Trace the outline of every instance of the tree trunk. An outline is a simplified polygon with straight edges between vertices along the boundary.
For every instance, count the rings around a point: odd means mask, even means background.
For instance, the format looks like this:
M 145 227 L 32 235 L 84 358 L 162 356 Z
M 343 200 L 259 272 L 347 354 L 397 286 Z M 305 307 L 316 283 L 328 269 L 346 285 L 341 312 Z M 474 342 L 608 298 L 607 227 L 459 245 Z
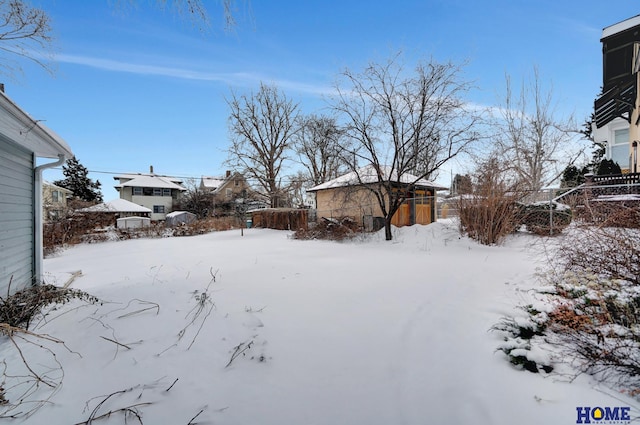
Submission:
M 387 216 L 389 217 L 385 217 L 385 240 L 389 241 L 392 240 L 391 223 L 392 216 Z

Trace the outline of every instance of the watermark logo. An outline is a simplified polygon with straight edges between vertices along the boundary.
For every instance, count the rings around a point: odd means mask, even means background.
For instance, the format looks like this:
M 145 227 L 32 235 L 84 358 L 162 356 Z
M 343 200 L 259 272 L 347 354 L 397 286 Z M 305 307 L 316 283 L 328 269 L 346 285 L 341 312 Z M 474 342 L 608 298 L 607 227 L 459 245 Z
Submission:
M 588 407 L 577 407 L 577 417 L 576 424 L 597 424 L 601 425 L 608 424 L 627 424 L 631 422 L 630 413 L 630 407 L 625 406 L 611 407 Z

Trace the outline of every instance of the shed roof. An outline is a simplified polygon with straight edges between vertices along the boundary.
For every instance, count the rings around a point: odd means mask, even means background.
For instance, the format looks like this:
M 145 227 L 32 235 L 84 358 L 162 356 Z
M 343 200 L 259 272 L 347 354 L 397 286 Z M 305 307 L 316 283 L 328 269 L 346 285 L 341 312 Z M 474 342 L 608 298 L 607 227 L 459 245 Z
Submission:
M 369 165 L 343 175 L 337 178 L 308 189 L 307 192 L 311 192 L 333 188 L 378 183 L 378 175 L 375 168 L 371 165 Z M 398 178 L 397 171 L 388 166 L 381 166 L 382 177 L 384 181 L 398 182 L 403 184 L 412 185 L 419 187 L 426 187 L 436 189 L 448 189 L 444 187 L 425 179 L 421 179 L 414 175 L 409 173 L 404 173 Z
M 177 217 L 185 215 L 187 216 L 191 216 L 195 217 L 196 215 L 196 214 L 186 211 L 174 211 L 165 215 L 167 216 L 165 217 L 170 218 Z
M 0 107 L 5 113 L 0 114 L 0 135 L 19 145 L 40 157 L 53 158 L 63 155 L 68 158 L 74 157 L 71 149 L 63 139 L 39 121 L 34 119 L 19 107 L 10 98 L 0 91 Z

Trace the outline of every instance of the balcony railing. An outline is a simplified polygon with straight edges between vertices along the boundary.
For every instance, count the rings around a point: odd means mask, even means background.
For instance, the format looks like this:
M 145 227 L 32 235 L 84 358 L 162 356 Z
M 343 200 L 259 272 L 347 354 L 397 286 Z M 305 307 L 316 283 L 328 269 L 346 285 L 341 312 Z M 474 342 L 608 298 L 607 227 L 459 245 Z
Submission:
M 587 176 L 586 184 L 601 185 L 621 185 L 636 184 L 640 184 L 640 173 L 629 173 L 625 174 L 603 175 L 597 175 Z

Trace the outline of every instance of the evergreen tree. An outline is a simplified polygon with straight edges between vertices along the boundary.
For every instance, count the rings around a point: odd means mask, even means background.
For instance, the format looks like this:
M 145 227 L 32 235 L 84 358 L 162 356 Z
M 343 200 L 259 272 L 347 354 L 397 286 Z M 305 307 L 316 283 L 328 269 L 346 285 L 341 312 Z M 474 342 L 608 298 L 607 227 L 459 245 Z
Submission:
M 621 174 L 622 172 L 620 167 L 617 163 L 610 159 L 603 159 L 600 163 L 597 169 L 596 175 L 606 175 Z
M 466 174 L 465 175 L 455 174 L 453 181 L 453 188 L 452 192 L 457 195 L 460 194 L 468 194 L 472 193 L 473 189 L 472 180 L 470 175 Z
M 56 185 L 72 191 L 73 197 L 82 201 L 100 203 L 103 199 L 100 190 L 101 184 L 98 179 L 95 183 L 88 176 L 88 170 L 74 157 L 66 161 L 62 168 L 65 179 L 52 182 Z
M 589 172 L 597 173 L 601 162 L 604 158 L 606 149 L 605 143 L 600 142 L 596 142 L 593 137 L 592 131 L 595 120 L 595 113 L 592 112 L 589 118 L 584 122 L 583 127 L 580 133 L 582 133 L 586 139 L 591 141 L 593 145 L 592 160 L 587 164 L 587 168 Z
M 561 181 L 560 186 L 562 188 L 569 188 L 578 186 L 584 183 L 585 179 L 584 175 L 589 172 L 588 166 L 583 167 L 582 170 L 578 169 L 575 165 L 568 165 L 563 172 Z

